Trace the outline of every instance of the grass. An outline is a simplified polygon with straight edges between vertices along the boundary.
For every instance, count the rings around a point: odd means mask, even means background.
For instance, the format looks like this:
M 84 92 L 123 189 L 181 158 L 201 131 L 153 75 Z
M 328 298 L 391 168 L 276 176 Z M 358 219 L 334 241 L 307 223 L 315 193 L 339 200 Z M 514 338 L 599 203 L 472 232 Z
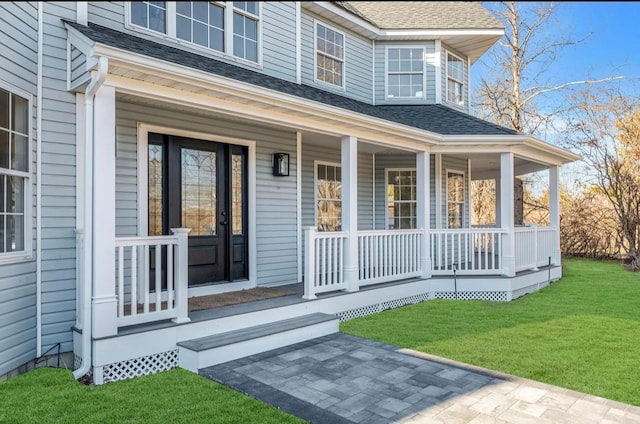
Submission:
M 99 386 L 86 386 L 75 381 L 70 371 L 50 368 L 40 368 L 0 384 L 0 423 L 195 423 L 274 423 L 304 423 L 298 418 L 197 375 L 181 369 L 177 369 L 148 376 Z
M 640 274 L 625 271 L 619 263 L 574 259 L 568 259 L 564 261 L 563 279 L 544 289 L 511 302 L 498 303 L 473 301 L 434 300 L 341 323 L 341 331 L 523 377 L 635 405 L 640 406 L 640 380 L 637 375 L 640 364 Z

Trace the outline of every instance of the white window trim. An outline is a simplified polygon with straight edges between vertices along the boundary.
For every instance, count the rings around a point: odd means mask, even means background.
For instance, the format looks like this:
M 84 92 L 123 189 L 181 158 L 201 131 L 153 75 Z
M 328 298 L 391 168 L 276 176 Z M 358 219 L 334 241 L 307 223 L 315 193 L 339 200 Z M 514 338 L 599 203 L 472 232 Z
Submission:
M 468 183 L 466 179 L 467 172 L 456 169 L 446 168 L 444 175 L 445 197 L 445 212 L 444 223 L 448 229 L 449 227 L 449 211 L 448 207 L 450 202 L 449 201 L 448 190 L 449 192 L 448 181 L 449 173 L 457 174 L 463 176 L 464 186 L 464 193 L 462 202 L 454 202 L 458 204 L 462 203 L 463 207 L 461 217 L 461 225 L 460 229 L 466 228 L 465 224 L 465 217 L 468 206 L 466 202 L 468 195 Z
M 314 19 L 313 44 L 313 77 L 315 82 L 323 86 L 332 88 L 336 90 L 346 91 L 347 83 L 346 69 L 347 45 L 347 37 L 345 33 L 332 26 L 327 24 L 326 22 Z M 344 46 L 343 44 L 342 73 L 342 85 L 340 86 L 329 83 L 318 79 L 317 76 L 317 57 L 318 53 L 317 46 L 317 30 L 319 24 L 342 35 Z M 339 59 L 333 56 L 329 56 L 335 59 Z
M 341 163 L 325 161 L 314 160 L 314 184 L 313 188 L 314 196 L 314 202 L 313 206 L 314 214 L 314 227 L 319 231 L 317 226 L 318 222 L 318 215 L 317 211 L 318 205 L 318 189 L 317 191 L 318 183 L 318 165 L 324 165 L 336 167 L 342 169 Z M 340 200 L 342 203 L 342 196 Z
M 427 58 L 426 54 L 426 50 L 424 46 L 420 45 L 412 45 L 402 44 L 400 45 L 389 45 L 385 46 L 384 68 L 385 92 L 385 99 L 388 100 L 422 100 L 426 99 L 427 86 L 426 73 Z M 423 61 L 422 78 L 423 93 L 422 97 L 415 97 L 411 96 L 407 97 L 389 97 L 388 82 L 389 71 L 388 68 L 388 61 L 389 55 L 388 50 L 391 48 L 396 48 L 403 49 L 407 48 L 412 49 L 418 48 L 422 49 L 422 63 Z
M 234 56 L 233 53 L 233 23 L 228 27 L 228 23 L 233 21 L 233 15 L 234 11 L 233 2 L 212 2 L 224 7 L 225 19 L 225 28 L 224 35 L 225 53 L 184 40 L 177 38 L 176 33 L 176 1 L 167 2 L 167 20 L 166 25 L 167 33 L 159 32 L 131 23 L 131 2 L 125 2 L 125 28 L 132 31 L 161 38 L 174 44 L 191 49 L 197 52 L 222 58 L 231 61 L 258 68 L 262 68 L 263 64 L 263 50 L 262 46 L 263 34 L 263 17 L 262 2 L 258 2 L 259 13 L 258 18 L 257 41 L 257 62 Z M 247 16 L 256 16 L 239 9 L 240 13 Z
M 385 230 L 388 230 L 388 224 L 390 216 L 389 217 L 388 210 L 389 199 L 388 192 L 388 186 L 389 182 L 388 178 L 389 172 L 398 171 L 413 171 L 416 175 L 416 179 L 417 177 L 416 168 L 412 168 L 385 168 L 385 185 L 384 183 L 385 191 L 385 202 L 384 206 L 385 216 Z M 417 197 L 418 193 L 417 192 L 417 180 L 416 183 L 416 198 L 413 202 L 417 205 L 418 200 Z M 410 203 L 407 201 L 399 201 L 405 203 Z M 417 215 L 416 217 L 416 227 L 417 225 Z
M 33 110 L 34 100 L 32 94 L 0 80 L 0 88 L 10 92 L 27 100 L 28 104 L 28 133 L 27 135 L 29 156 L 28 163 L 28 171 L 24 171 L 8 170 L 3 172 L 4 175 L 15 176 L 24 178 L 25 185 L 24 190 L 24 250 L 15 252 L 0 253 L 0 265 L 28 261 L 33 259 L 33 243 L 32 239 L 33 235 L 33 215 L 32 210 L 34 206 L 32 200 L 32 190 L 33 178 L 32 178 L 34 154 L 33 125 Z
M 445 66 L 446 80 L 445 87 L 446 97 L 446 101 L 451 104 L 460 107 L 465 107 L 465 101 L 465 93 L 468 88 L 464 80 L 464 72 L 468 62 L 460 56 L 448 50 L 445 50 Z M 463 79 L 461 80 L 449 75 L 449 69 L 448 65 L 449 59 L 449 55 L 450 55 L 461 61 L 463 66 Z M 451 80 L 458 83 L 462 85 L 461 94 L 462 98 L 460 103 L 456 102 L 455 99 L 449 99 L 449 89 L 448 84 L 449 80 Z M 468 68 L 467 73 L 468 75 Z

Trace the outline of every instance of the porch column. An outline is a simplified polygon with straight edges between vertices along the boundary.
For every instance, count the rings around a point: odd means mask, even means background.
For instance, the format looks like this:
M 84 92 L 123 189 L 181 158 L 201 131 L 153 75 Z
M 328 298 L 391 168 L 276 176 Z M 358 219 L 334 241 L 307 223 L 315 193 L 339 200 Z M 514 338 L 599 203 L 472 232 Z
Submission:
M 549 168 L 549 208 L 550 226 L 555 229 L 553 243 L 551 259 L 553 265 L 561 265 L 560 233 L 560 211 L 559 166 L 553 166 Z
M 500 214 L 501 208 L 501 187 L 500 182 L 501 182 L 500 178 L 496 178 L 494 179 L 495 183 L 495 225 L 497 228 L 501 228 L 501 218 Z
M 508 153 L 502 153 L 500 157 L 500 208 L 499 212 L 500 218 L 500 227 L 507 232 L 502 235 L 502 264 L 505 276 L 515 276 L 515 244 L 514 221 L 514 157 L 512 152 Z
M 430 159 L 429 152 L 419 152 L 416 156 L 416 197 L 417 203 L 416 208 L 417 220 L 416 224 L 418 229 L 423 229 L 423 233 L 420 240 L 420 264 L 422 273 L 422 277 L 426 279 L 431 277 L 431 261 L 429 248 L 430 228 L 430 193 L 429 189 L 430 185 Z
M 117 299 L 115 291 L 115 265 L 116 261 L 115 248 L 115 209 L 116 163 L 115 158 L 116 150 L 115 127 L 115 88 L 104 84 L 95 94 L 93 121 L 94 129 L 93 144 L 93 182 L 85 182 L 92 185 L 93 207 L 93 222 L 90 228 L 93 232 L 93 255 L 92 259 L 93 271 L 92 275 L 93 283 L 92 312 L 93 334 L 96 338 L 109 336 L 117 334 Z
M 358 224 L 357 219 L 358 215 L 357 168 L 357 138 L 352 136 L 344 136 L 341 141 L 342 194 L 342 231 L 346 232 L 347 236 L 345 248 L 344 267 L 345 280 L 347 283 L 347 291 L 352 292 L 359 290 L 358 249 Z

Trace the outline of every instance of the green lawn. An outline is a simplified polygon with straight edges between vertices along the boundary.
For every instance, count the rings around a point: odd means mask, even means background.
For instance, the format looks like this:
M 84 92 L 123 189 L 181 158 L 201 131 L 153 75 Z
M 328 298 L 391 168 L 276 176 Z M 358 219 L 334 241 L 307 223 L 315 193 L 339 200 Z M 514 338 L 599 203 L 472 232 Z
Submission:
M 0 383 L 0 423 L 163 423 L 274 423 L 304 423 L 300 419 L 185 370 L 177 369 L 149 376 L 93 387 L 87 386 L 75 381 L 70 371 L 48 368 L 42 368 Z
M 640 406 L 640 275 L 625 271 L 619 263 L 572 259 L 566 259 L 564 265 L 563 278 L 549 287 L 511 302 L 496 303 L 480 301 L 433 300 L 342 323 L 340 331 L 412 349 L 615 400 Z

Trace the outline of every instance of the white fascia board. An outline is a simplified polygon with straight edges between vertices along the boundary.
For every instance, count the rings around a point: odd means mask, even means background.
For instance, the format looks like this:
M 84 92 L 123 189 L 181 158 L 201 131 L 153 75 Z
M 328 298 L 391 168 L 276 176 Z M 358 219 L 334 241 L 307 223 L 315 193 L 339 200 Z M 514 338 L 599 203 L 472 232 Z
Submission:
M 504 30 L 500 29 L 397 29 L 393 30 L 380 30 L 380 39 L 385 39 L 385 40 L 397 38 L 415 37 L 435 39 L 444 39 L 455 36 L 489 36 L 502 37 L 504 34 Z
M 302 2 L 302 6 L 312 11 L 316 8 L 320 8 L 332 13 L 336 17 L 341 18 L 352 23 L 360 28 L 360 33 L 374 39 L 378 38 L 381 34 L 381 30 L 376 26 L 363 19 L 356 16 L 342 8 L 334 5 L 332 2 L 313 2 L 306 5 L 307 2 Z
M 242 82 L 237 80 L 152 58 L 101 44 L 96 44 L 94 48 L 95 55 L 109 58 L 111 67 L 122 66 L 128 68 L 155 75 L 159 75 L 171 80 L 195 84 L 203 88 L 216 90 L 232 96 L 244 98 L 255 104 L 262 102 L 269 105 L 293 110 L 297 112 L 306 112 L 312 115 L 317 115 L 319 111 L 325 114 L 327 118 L 332 118 L 356 127 L 364 127 L 368 130 L 374 129 L 383 133 L 402 138 L 406 138 L 426 146 L 437 144 L 442 141 L 442 135 L 413 127 L 382 120 L 366 115 L 355 113 L 344 109 L 262 87 Z M 340 132 L 335 135 L 346 135 Z
M 517 156 L 549 164 L 559 165 L 576 161 L 581 157 L 566 149 L 561 148 L 531 136 L 523 135 L 506 135 L 500 136 L 480 135 L 478 136 L 444 136 L 444 143 L 436 147 L 432 148 L 432 152 L 445 153 L 458 153 L 462 152 L 485 153 L 514 152 Z

